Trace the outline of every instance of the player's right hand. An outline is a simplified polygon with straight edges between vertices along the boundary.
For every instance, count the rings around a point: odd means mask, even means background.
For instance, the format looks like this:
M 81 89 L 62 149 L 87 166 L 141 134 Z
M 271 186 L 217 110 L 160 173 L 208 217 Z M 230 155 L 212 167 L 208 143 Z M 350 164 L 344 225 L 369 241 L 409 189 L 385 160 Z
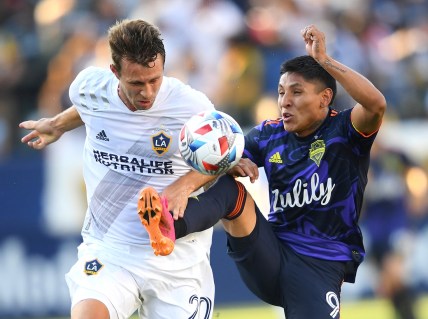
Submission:
M 315 25 L 307 25 L 302 31 L 301 29 L 301 34 L 304 40 L 307 54 L 314 58 L 318 63 L 323 63 L 326 59 L 326 45 L 325 34 L 318 29 Z
M 22 143 L 26 143 L 29 147 L 38 150 L 40 150 L 44 148 L 48 145 L 56 141 L 61 137 L 64 132 L 60 130 L 53 127 L 51 123 L 51 119 L 47 118 L 43 118 L 37 121 L 32 120 L 21 122 L 18 127 L 33 131 L 24 136 L 21 140 Z

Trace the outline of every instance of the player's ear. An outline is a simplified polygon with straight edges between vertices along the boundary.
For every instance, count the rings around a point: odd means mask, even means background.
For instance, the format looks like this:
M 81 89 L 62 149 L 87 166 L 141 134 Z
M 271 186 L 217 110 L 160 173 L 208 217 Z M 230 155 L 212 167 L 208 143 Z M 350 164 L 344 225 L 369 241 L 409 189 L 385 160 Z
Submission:
M 333 95 L 333 91 L 329 88 L 325 88 L 321 93 L 320 99 L 321 97 L 320 105 L 323 107 L 327 107 L 331 104 Z
M 118 78 L 119 80 L 120 76 L 119 72 L 114 64 L 110 64 L 110 70 L 115 74 L 116 78 Z

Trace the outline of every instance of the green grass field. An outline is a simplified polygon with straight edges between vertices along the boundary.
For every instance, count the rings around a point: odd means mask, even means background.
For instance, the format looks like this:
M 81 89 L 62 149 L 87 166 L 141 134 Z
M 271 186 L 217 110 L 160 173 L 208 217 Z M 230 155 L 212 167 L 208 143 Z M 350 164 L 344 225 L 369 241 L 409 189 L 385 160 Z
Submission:
M 343 319 L 390 319 L 395 318 L 394 310 L 393 309 L 387 300 L 375 299 L 377 300 L 369 300 L 354 302 L 342 303 L 341 317 Z M 265 306 L 241 306 L 243 307 L 215 308 L 213 318 L 226 319 L 283 319 L 284 316 L 280 308 Z M 419 299 L 416 306 L 417 315 L 417 319 L 428 319 L 428 295 Z
M 342 303 L 341 318 L 344 319 L 391 319 L 396 318 L 393 309 L 387 300 L 378 299 L 370 300 Z M 213 319 L 285 319 L 281 308 L 262 305 L 240 305 L 242 306 L 226 307 L 218 307 L 214 309 L 213 315 Z M 428 319 L 428 296 L 425 296 L 418 299 L 416 306 L 417 319 Z M 130 319 L 136 319 L 139 317 L 135 316 Z M 66 319 L 64 318 L 50 318 L 53 319 Z

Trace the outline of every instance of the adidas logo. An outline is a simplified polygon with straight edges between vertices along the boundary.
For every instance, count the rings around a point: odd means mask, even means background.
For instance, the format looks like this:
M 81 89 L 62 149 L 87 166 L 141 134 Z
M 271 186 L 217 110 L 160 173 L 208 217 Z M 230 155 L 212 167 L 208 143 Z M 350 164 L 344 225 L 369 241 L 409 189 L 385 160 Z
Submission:
M 279 152 L 276 152 L 276 153 L 272 155 L 269 159 L 269 162 L 274 163 L 278 163 L 282 164 L 283 162 L 280 156 Z
M 105 141 L 109 141 L 109 139 L 106 134 L 104 130 L 103 130 L 99 132 L 96 136 L 97 139 Z

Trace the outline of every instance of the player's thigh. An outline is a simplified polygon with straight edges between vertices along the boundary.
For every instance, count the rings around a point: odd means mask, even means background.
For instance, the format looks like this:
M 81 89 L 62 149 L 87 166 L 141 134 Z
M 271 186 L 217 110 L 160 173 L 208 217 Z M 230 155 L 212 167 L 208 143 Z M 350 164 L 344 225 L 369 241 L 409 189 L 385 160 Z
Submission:
M 182 318 L 208 319 L 212 317 L 214 302 L 214 282 L 212 270 L 208 258 L 196 265 L 187 269 L 177 270 L 167 272 L 163 271 L 159 271 L 151 275 L 151 279 L 147 282 L 142 291 L 142 296 L 143 302 L 139 310 L 139 315 L 140 319 L 159 319 Z
M 299 255 L 288 249 L 286 266 L 284 267 L 281 275 L 283 302 L 287 319 L 298 319 L 302 318 L 321 319 L 340 319 L 340 300 L 341 286 L 344 278 L 346 265 L 343 262 L 329 261 Z
M 82 307 L 81 302 L 85 300 L 95 300 L 99 301 L 107 307 L 111 318 L 129 318 L 141 304 L 139 297 L 138 288 L 131 274 L 122 268 L 111 263 L 107 257 L 99 250 L 81 246 L 79 249 L 79 259 L 72 267 L 66 275 L 66 281 L 69 288 L 73 308 L 77 306 Z M 96 307 L 97 303 L 91 304 Z
M 257 296 L 264 301 L 271 304 L 279 306 L 281 302 L 280 291 L 279 277 L 282 265 L 282 254 L 283 246 L 272 230 L 271 226 L 256 207 L 257 222 L 254 229 L 249 236 L 238 238 L 228 235 L 228 254 L 234 260 L 242 279 L 248 288 Z

